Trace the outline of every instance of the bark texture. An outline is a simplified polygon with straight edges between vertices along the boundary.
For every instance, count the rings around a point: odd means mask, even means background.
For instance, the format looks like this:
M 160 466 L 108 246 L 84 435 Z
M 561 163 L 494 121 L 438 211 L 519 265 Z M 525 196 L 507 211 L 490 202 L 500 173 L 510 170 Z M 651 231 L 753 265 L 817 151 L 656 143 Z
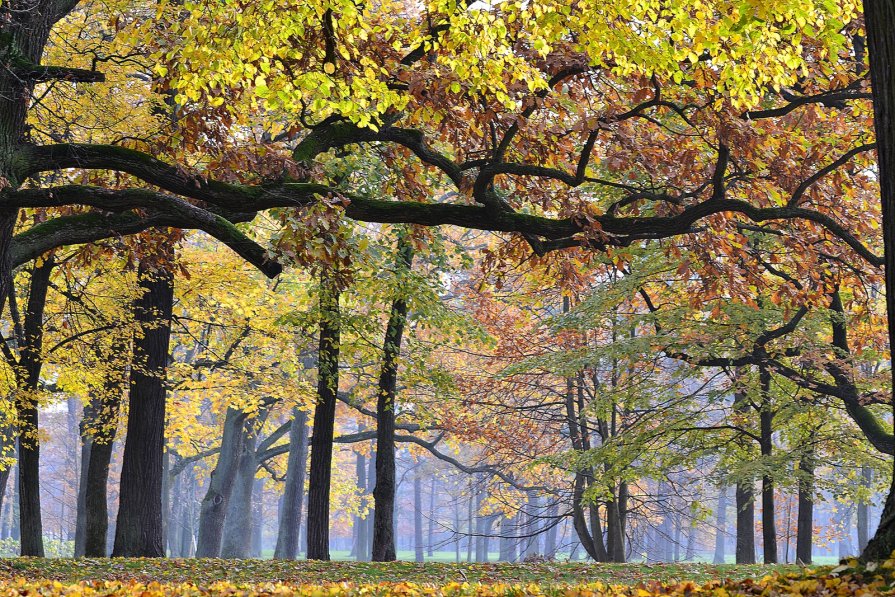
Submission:
M 142 260 L 137 271 L 142 294 L 134 304 L 135 321 L 141 326 L 134 343 L 134 361 L 130 374 L 129 410 L 120 484 L 119 509 L 116 523 L 113 557 L 164 557 L 162 490 L 163 486 L 164 433 L 166 398 L 166 367 L 168 358 L 173 304 L 173 276 L 165 265 L 152 266 Z

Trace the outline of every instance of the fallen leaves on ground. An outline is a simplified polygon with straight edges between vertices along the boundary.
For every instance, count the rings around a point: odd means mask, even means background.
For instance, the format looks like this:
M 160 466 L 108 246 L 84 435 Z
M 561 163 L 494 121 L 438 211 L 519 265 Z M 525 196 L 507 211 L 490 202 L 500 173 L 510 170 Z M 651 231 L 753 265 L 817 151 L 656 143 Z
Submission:
M 6 560 L 0 573 L 0 597 L 26 596 L 41 597 L 117 597 L 218 596 L 261 597 L 286 595 L 300 597 L 520 597 L 525 595 L 551 597 L 653 597 L 676 595 L 684 597 L 715 597 L 793 595 L 808 596 L 895 595 L 895 553 L 892 560 L 860 567 L 855 561 L 833 568 L 806 568 L 795 571 L 775 571 L 761 578 L 717 579 L 700 584 L 694 581 L 664 582 L 655 578 L 634 584 L 597 581 L 587 572 L 601 569 L 600 565 L 576 565 L 582 575 L 573 582 L 557 582 L 549 575 L 539 581 L 521 582 L 412 582 L 405 580 L 389 582 L 365 582 L 355 578 L 348 582 L 292 582 L 287 579 L 246 582 L 231 578 L 204 582 L 200 578 L 184 581 L 134 580 L 134 576 L 151 573 L 147 569 L 188 568 L 198 570 L 223 565 L 221 560 L 105 560 L 106 576 L 77 582 L 48 578 L 29 578 L 15 574 L 17 570 L 37 570 L 36 563 L 49 561 L 24 559 Z M 300 568 L 307 577 L 310 567 L 319 571 L 343 568 L 350 565 L 340 562 L 280 562 L 285 568 Z M 419 564 L 397 563 L 372 565 L 395 574 L 397 568 L 421 571 L 451 567 L 445 564 Z M 68 565 L 96 568 L 100 560 L 69 560 Z M 469 565 L 462 568 L 467 576 L 475 569 L 506 567 L 510 565 Z M 715 570 L 730 572 L 748 570 L 755 567 L 714 566 Z M 136 572 L 111 579 L 120 570 Z M 515 567 L 549 566 L 545 564 L 520 564 Z M 453 565 L 454 572 L 459 572 L 461 567 Z M 567 568 L 573 565 L 551 564 Z M 653 570 L 662 566 L 649 566 Z
M 672 584 L 688 581 L 700 583 L 716 579 L 740 579 L 763 576 L 771 572 L 798 572 L 798 566 L 720 565 L 697 563 L 640 564 L 615 564 L 543 561 L 520 563 L 419 563 L 403 561 L 387 563 L 340 561 L 327 562 L 313 561 L 119 558 L 111 559 L 62 559 L 12 558 L 0 560 L 0 581 L 20 577 L 33 580 L 56 580 L 64 582 L 91 581 L 122 581 L 211 584 L 217 581 L 258 584 L 278 582 L 313 585 L 348 582 L 356 584 L 376 584 L 382 582 L 404 582 L 422 585 L 445 586 L 452 582 L 461 582 L 515 585 L 535 582 L 570 585 L 597 581 L 621 585 L 634 585 L 656 581 Z

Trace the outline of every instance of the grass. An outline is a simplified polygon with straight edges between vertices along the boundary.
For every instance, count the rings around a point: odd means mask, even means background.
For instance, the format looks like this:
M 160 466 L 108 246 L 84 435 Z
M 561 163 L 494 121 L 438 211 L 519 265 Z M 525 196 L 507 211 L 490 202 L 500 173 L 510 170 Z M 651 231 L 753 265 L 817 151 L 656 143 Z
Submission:
M 775 571 L 785 572 L 798 571 L 798 566 L 784 565 L 780 566 L 683 563 L 665 564 L 600 564 L 577 562 L 561 562 L 462 564 L 430 562 L 421 565 L 412 562 L 374 563 L 339 561 L 327 562 L 255 560 L 189 559 L 57 559 L 15 558 L 0 560 L 0 583 L 16 578 L 57 580 L 62 582 L 97 581 L 107 580 L 170 583 L 189 582 L 204 584 L 220 581 L 247 583 L 283 582 L 309 584 L 340 582 L 360 583 L 403 582 L 440 586 L 452 582 L 524 584 L 580 584 L 600 581 L 613 584 L 632 585 L 656 581 L 669 584 L 686 581 L 700 583 L 711 580 L 758 578 Z

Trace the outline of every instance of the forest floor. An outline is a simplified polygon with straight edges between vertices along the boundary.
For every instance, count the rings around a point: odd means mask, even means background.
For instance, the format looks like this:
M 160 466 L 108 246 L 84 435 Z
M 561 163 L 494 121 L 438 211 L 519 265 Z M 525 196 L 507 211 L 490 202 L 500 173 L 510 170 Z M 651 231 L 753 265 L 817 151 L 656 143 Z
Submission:
M 45 579 L 65 582 L 118 580 L 123 581 L 208 584 L 218 581 L 237 583 L 257 583 L 280 582 L 303 584 L 401 582 L 431 585 L 443 585 L 454 582 L 518 584 L 541 583 L 572 585 L 597 582 L 622 585 L 635 585 L 648 582 L 677 583 L 687 581 L 701 583 L 712 580 L 738 580 L 761 577 L 773 572 L 799 572 L 799 567 L 792 565 L 779 566 L 687 563 L 661 564 L 598 564 L 578 562 L 536 562 L 515 564 L 503 563 L 421 563 L 407 562 L 377 563 L 338 561 L 328 562 L 260 560 L 184 559 L 67 559 L 10 558 L 0 560 L 0 581 L 19 577 L 32 580 Z
M 395 562 L 390 564 L 343 562 L 275 562 L 267 560 L 21 559 L 0 559 L 0 597 L 416 597 L 705 597 L 813 596 L 817 597 L 895 595 L 895 559 L 861 568 L 855 561 L 835 567 L 755 566 L 695 564 L 589 564 L 579 563 L 461 564 Z

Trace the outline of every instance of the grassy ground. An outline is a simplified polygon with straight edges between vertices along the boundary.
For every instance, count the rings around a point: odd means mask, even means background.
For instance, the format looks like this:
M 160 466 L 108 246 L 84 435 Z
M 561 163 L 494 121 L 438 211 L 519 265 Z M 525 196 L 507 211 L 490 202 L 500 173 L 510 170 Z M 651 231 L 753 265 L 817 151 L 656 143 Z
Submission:
M 19 577 L 35 580 L 46 579 L 65 582 L 109 580 L 170 583 L 189 582 L 204 584 L 220 581 L 247 583 L 285 582 L 308 584 L 347 582 L 358 584 L 388 582 L 404 582 L 439 586 L 454 582 L 524 584 L 532 583 L 555 584 L 577 584 L 597 582 L 625 585 L 653 582 L 674 583 L 685 581 L 700 583 L 710 580 L 741 579 L 761 577 L 773 571 L 798 571 L 797 566 L 747 566 L 700 564 L 596 564 L 563 562 L 470 564 L 397 562 L 385 564 L 340 561 L 328 562 L 287 562 L 267 560 L 231 560 L 65 559 L 15 558 L 0 560 L 0 582 Z

